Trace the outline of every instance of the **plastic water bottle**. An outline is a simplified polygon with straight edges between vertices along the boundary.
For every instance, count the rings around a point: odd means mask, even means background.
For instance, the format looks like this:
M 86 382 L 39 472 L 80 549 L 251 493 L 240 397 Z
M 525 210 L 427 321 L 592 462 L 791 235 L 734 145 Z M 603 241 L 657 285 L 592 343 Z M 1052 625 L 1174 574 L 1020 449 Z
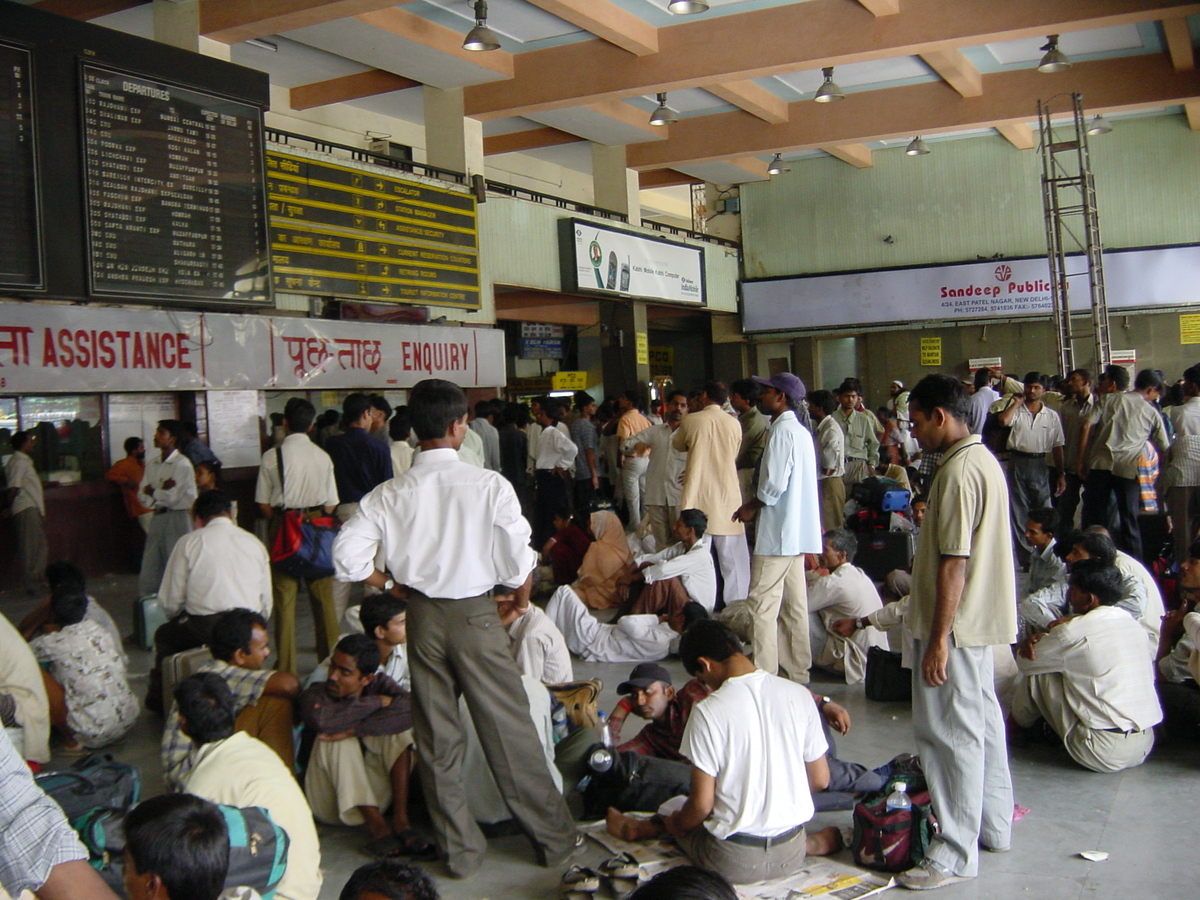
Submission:
M 911 799 L 907 792 L 908 785 L 905 782 L 901 781 L 895 784 L 892 792 L 888 795 L 886 803 L 886 809 L 888 812 L 899 809 L 912 809 L 912 803 Z
M 608 725 L 608 714 L 604 711 L 599 711 L 598 716 L 598 726 L 600 734 L 600 742 L 607 748 L 612 749 L 615 745 L 615 743 Z
M 598 774 L 606 772 L 612 767 L 614 760 L 614 743 L 608 728 L 608 717 L 606 711 L 598 711 L 597 726 L 599 733 L 599 739 L 601 746 L 596 747 L 590 754 L 588 760 L 589 769 Z

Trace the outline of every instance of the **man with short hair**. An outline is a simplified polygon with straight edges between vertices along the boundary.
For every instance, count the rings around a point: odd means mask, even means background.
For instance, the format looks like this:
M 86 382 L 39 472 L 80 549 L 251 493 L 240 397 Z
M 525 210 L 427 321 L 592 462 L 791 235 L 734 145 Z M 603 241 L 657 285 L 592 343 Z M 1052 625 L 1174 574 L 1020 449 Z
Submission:
M 727 398 L 727 387 L 718 380 L 705 383 L 698 399 L 701 409 L 684 417 L 672 440 L 672 448 L 688 454 L 680 502 L 681 508 L 696 508 L 704 512 L 708 519 L 707 529 L 723 582 L 722 598 L 725 605 L 747 597 L 750 587 L 750 556 L 743 522 L 733 517 L 741 505 L 741 494 L 737 478 L 736 459 L 741 443 L 741 429 L 736 420 L 723 411 L 722 406 Z
M 129 516 L 137 521 L 145 533 L 147 532 L 154 512 L 143 504 L 139 498 L 139 488 L 145 468 L 144 460 L 145 454 L 144 441 L 139 437 L 128 437 L 124 443 L 125 457 L 113 464 L 105 474 L 105 479 L 119 487 L 122 493 L 122 498 Z
M 758 404 L 770 421 L 767 444 L 761 460 L 757 496 L 737 509 L 733 518 L 743 522 L 758 516 L 751 585 L 747 601 L 753 617 L 753 649 L 755 665 L 771 675 L 784 671 L 791 680 L 807 684 L 811 665 L 804 554 L 821 552 L 820 517 L 817 492 L 815 450 L 811 434 L 800 424 L 795 411 L 803 404 L 806 392 L 803 382 L 792 373 L 780 373 L 768 378 L 754 377 L 763 388 Z
M 711 689 L 697 678 L 692 678 L 676 692 L 670 673 L 656 662 L 637 664 L 627 680 L 618 686 L 616 693 L 624 698 L 617 703 L 608 719 L 608 726 L 618 753 L 627 751 L 681 762 L 689 762 L 680 752 L 684 729 L 693 707 L 711 693 Z M 624 721 L 630 712 L 648 722 L 631 740 L 618 744 Z
M 736 460 L 742 503 L 754 497 L 754 478 L 756 470 L 766 444 L 768 420 L 757 407 L 760 392 L 756 383 L 752 379 L 746 378 L 732 382 L 729 392 L 729 403 L 737 414 L 742 431 L 742 439 Z
M 235 727 L 235 697 L 222 676 L 206 671 L 189 677 L 176 686 L 174 694 L 182 732 L 194 742 L 193 763 L 181 790 L 210 801 L 239 808 L 262 807 L 287 834 L 290 841 L 286 867 L 274 891 L 278 900 L 317 900 L 322 883 L 320 844 L 309 805 L 292 771 L 269 746 Z
M 155 633 L 155 665 L 150 674 L 146 704 L 149 709 L 162 713 L 161 670 L 163 658 L 206 644 L 218 615 L 229 609 L 251 609 L 268 619 L 273 606 L 269 560 L 262 542 L 232 521 L 232 500 L 223 491 L 209 490 L 197 497 L 193 512 L 199 527 L 178 541 L 168 562 L 158 594 L 160 605 L 169 618 Z
M 577 457 L 578 447 L 557 428 L 563 413 L 562 402 L 556 397 L 547 397 L 540 405 L 538 413 L 538 423 L 543 427 L 538 437 L 538 446 L 535 463 L 536 511 L 536 531 L 535 538 L 540 546 L 556 533 L 553 522 L 556 511 L 569 504 L 567 481 L 570 469 Z
M 418 761 L 440 849 L 453 876 L 470 877 L 477 873 L 487 842 L 469 814 L 461 767 L 463 727 L 457 713 L 457 695 L 464 694 L 490 767 L 504 800 L 537 846 L 541 863 L 556 868 L 582 843 L 546 766 L 538 764 L 543 752 L 524 701 L 524 689 L 490 592 L 497 583 L 517 588 L 517 600 L 526 601 L 537 556 L 530 546 L 530 530 L 511 485 L 500 474 L 462 464 L 455 453 L 467 433 L 465 396 L 457 386 L 438 378 L 419 382 L 409 394 L 409 414 L 422 449 L 410 470 L 364 497 L 359 514 L 344 527 L 333 549 L 339 578 L 365 581 L 378 589 L 395 591 L 396 581 L 407 591 L 415 732 L 421 751 Z M 376 555 L 382 550 L 390 576 L 375 568 Z
M 214 658 L 204 663 L 197 671 L 218 675 L 224 680 L 233 696 L 234 730 L 246 733 L 270 747 L 290 770 L 294 765 L 293 727 L 294 703 L 300 692 L 300 683 L 291 673 L 263 668 L 271 650 L 266 621 L 259 613 L 246 609 L 232 609 L 217 615 L 207 642 Z M 180 789 L 194 763 L 194 744 L 181 728 L 177 709 L 173 708 L 167 718 L 161 744 L 164 781 L 170 789 Z
M 813 664 L 843 673 L 847 684 L 859 684 L 864 680 L 868 650 L 874 646 L 887 647 L 886 636 L 872 626 L 857 629 L 849 639 L 830 630 L 831 622 L 850 616 L 860 621 L 883 607 L 874 584 L 867 574 L 852 564 L 858 546 L 856 536 L 845 528 L 839 528 L 824 533 L 820 564 L 829 573 L 814 579 L 808 590 L 808 626 Z
M 981 435 L 986 424 L 988 414 L 993 404 L 1000 399 L 1000 393 L 994 389 L 994 385 L 1000 381 L 1000 375 L 996 370 L 986 367 L 975 370 L 973 377 L 974 390 L 970 397 L 970 406 L 966 420 L 969 430 L 972 434 Z
M 193 464 L 177 449 L 182 433 L 181 423 L 175 420 L 161 420 L 155 432 L 154 447 L 161 452 L 148 457 L 139 490 L 139 498 L 155 512 L 147 534 L 138 581 L 138 595 L 142 598 L 155 594 L 159 589 L 169 559 L 177 541 L 192 530 L 190 512 L 197 495 Z
M 261 515 L 268 520 L 268 546 L 274 546 L 275 537 L 289 510 L 301 511 L 306 517 L 328 515 L 336 509 L 338 497 L 333 464 L 327 453 L 309 439 L 316 408 L 306 399 L 294 397 L 287 401 L 284 412 L 284 423 L 287 434 L 282 443 L 263 454 L 258 473 L 255 496 Z M 299 580 L 273 566 L 271 576 L 279 670 L 297 674 L 297 656 L 295 626 L 295 609 Z M 317 651 L 319 658 L 327 654 L 338 630 L 338 618 L 334 611 L 333 581 L 331 577 L 308 580 L 308 591 L 312 608 Z
M 910 437 L 911 422 L 908 409 L 909 391 L 905 390 L 904 383 L 898 379 L 894 379 L 889 386 L 889 398 L 885 406 L 895 416 L 902 443 L 906 448 Z
M 500 472 L 500 450 L 498 430 L 494 426 L 491 420 L 492 412 L 490 400 L 480 400 L 475 404 L 473 417 L 469 422 L 470 428 L 480 437 L 484 451 L 484 466 L 490 470 Z
M 1024 529 L 1024 536 L 1031 549 L 1029 568 L 1028 593 L 1032 594 L 1040 590 L 1065 582 L 1066 576 L 1066 563 L 1055 553 L 1054 540 L 1058 525 L 1058 513 L 1049 507 L 1030 510 Z
M 439 895 L 432 879 L 419 867 L 406 864 L 394 859 L 385 859 L 366 864 L 356 869 L 342 889 L 339 900 L 438 900 Z
M 599 434 L 594 421 L 597 410 L 595 400 L 583 390 L 575 394 L 577 417 L 569 424 L 570 438 L 577 448 L 575 463 L 574 494 L 574 508 L 582 516 L 587 514 L 600 489 L 600 479 Z
M 830 391 L 820 390 L 807 395 L 806 404 L 812 419 L 816 423 L 815 436 L 818 452 L 818 470 L 817 477 L 821 508 L 821 528 L 826 531 L 841 527 L 845 522 L 846 489 L 843 477 L 845 473 L 845 440 L 843 431 L 832 415 L 838 410 L 838 401 Z
M 1116 522 L 1113 538 L 1117 546 L 1137 559 L 1142 556 L 1142 544 L 1138 522 L 1140 495 L 1138 460 L 1147 441 L 1152 441 L 1160 453 L 1166 453 L 1168 442 L 1162 419 L 1158 412 L 1139 395 L 1129 391 L 1129 372 L 1121 365 L 1107 365 L 1100 379 L 1095 423 L 1088 432 L 1086 445 L 1082 450 L 1079 474 L 1084 480 L 1082 521 L 1084 526 L 1103 525 L 1108 522 L 1110 505 L 1115 502 Z
M 1116 567 L 1094 558 L 1072 563 L 1068 596 L 1073 617 L 1053 623 L 1049 631 L 1029 634 L 1018 651 L 1017 664 L 1023 678 L 1019 681 L 1012 704 L 1012 719 L 1017 726 L 1029 729 L 1041 717 L 1061 739 L 1071 758 L 1084 767 L 1099 772 L 1114 772 L 1142 764 L 1154 745 L 1154 727 L 1163 717 L 1155 690 L 1153 670 L 1146 662 L 1143 631 L 1126 611 L 1116 606 L 1122 595 L 1122 577 Z
M 1052 452 L 1056 468 L 1060 473 L 1053 491 L 1057 496 L 1065 489 L 1063 444 L 1064 438 L 1060 417 L 1041 402 L 1045 391 L 1045 378 L 1040 372 L 1032 371 L 1024 375 L 1024 393 L 1015 395 L 998 418 L 1001 425 L 1011 427 L 1007 443 L 1009 457 L 1007 466 L 1012 528 L 1020 562 L 1026 563 L 1032 549 L 1025 537 L 1025 526 L 1031 510 L 1050 507 L 1052 493 L 1049 468 L 1044 457 Z
M 1061 533 L 1066 533 L 1075 527 L 1075 516 L 1079 505 L 1083 481 L 1080 474 L 1081 453 L 1087 442 L 1087 435 L 1094 421 L 1096 397 L 1092 389 L 1092 373 L 1087 369 L 1080 368 L 1070 372 L 1064 386 L 1064 399 L 1059 409 L 1064 435 L 1063 460 L 1065 488 L 1058 501 Z
M 181 453 L 191 461 L 193 467 L 203 462 L 210 463 L 220 467 L 221 462 L 209 446 L 199 439 L 197 427 L 195 422 L 184 420 L 180 422 L 182 435 L 179 447 Z
M 844 435 L 845 469 L 843 480 L 847 496 L 849 496 L 854 485 L 872 475 L 879 460 L 879 439 L 875 429 L 875 420 L 870 414 L 857 408 L 861 400 L 857 379 L 846 379 L 837 392 L 840 407 L 832 416 Z
M 523 604 L 517 599 L 515 590 L 504 585 L 498 585 L 492 590 L 500 620 L 508 632 L 512 653 L 522 674 L 547 685 L 570 683 L 574 677 L 569 652 L 562 634 L 542 609 L 526 600 Z
M 230 843 L 228 828 L 223 814 L 212 802 L 190 794 L 164 794 L 142 801 L 126 814 L 124 820 L 124 884 L 126 896 L 131 900 L 216 900 L 223 894 L 229 865 Z
M 371 421 L 368 430 L 368 435 L 385 444 L 390 444 L 387 423 L 392 414 L 392 408 L 382 394 L 374 393 L 368 395 L 370 406 Z
M 47 563 L 48 551 L 44 525 L 45 505 L 42 483 L 30 455 L 36 442 L 36 435 L 31 431 L 16 431 L 10 439 L 13 451 L 5 467 L 7 490 L 6 507 L 13 520 L 17 541 L 17 560 L 23 576 L 26 593 L 34 596 L 40 591 L 43 573 Z
M 637 391 L 627 390 L 618 397 L 617 406 L 620 414 L 616 426 L 616 436 L 622 448 L 620 457 L 621 473 L 628 519 L 627 528 L 636 529 L 644 517 L 643 498 L 650 450 L 636 448 L 631 452 L 625 451 L 623 445 L 631 437 L 651 427 L 652 423 L 642 413 L 642 401 Z
M 653 537 L 657 550 L 670 544 L 672 525 L 679 518 L 680 502 L 687 459 L 687 452 L 674 449 L 672 444 L 674 435 L 688 412 L 687 396 L 684 391 L 674 390 L 667 395 L 665 406 L 665 421 L 642 431 L 627 439 L 622 446 L 634 451 L 649 449 L 649 459 L 645 480 L 643 500 L 646 511 L 646 531 Z
M 677 542 L 655 553 L 635 556 L 637 568 L 629 577 L 632 589 L 630 612 L 634 614 L 647 613 L 665 614 L 669 619 L 676 619 L 675 626 L 679 631 L 683 607 L 687 602 L 697 602 L 710 614 L 715 610 L 717 587 L 715 570 L 709 545 L 705 538 L 708 522 L 703 512 L 695 508 L 681 511 L 673 531 Z
M 929 489 L 929 504 L 914 561 L 907 624 L 912 635 L 914 734 L 942 831 L 933 840 L 921 864 L 897 876 L 901 885 L 910 889 L 930 889 L 977 876 L 979 845 L 1001 852 L 1010 846 L 1013 799 L 1003 719 L 994 688 L 994 645 L 1012 643 L 1016 635 L 1015 582 L 1006 480 L 997 460 L 966 423 L 972 403 L 960 381 L 945 375 L 928 375 L 911 390 L 909 403 L 914 435 L 924 450 L 943 454 Z

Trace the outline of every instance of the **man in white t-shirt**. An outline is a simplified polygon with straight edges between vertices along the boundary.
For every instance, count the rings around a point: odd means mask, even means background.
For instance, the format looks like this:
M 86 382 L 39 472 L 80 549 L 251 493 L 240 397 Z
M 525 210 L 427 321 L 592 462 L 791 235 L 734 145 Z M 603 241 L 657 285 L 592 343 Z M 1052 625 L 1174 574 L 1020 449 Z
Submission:
M 839 830 L 833 826 L 807 836 L 804 825 L 814 816 L 812 792 L 824 789 L 830 777 L 826 756 L 827 745 L 812 696 L 804 686 L 759 670 L 741 651 L 741 644 L 724 623 L 703 619 L 687 629 L 678 651 L 686 669 L 715 691 L 693 708 L 683 735 L 681 753 L 692 761 L 692 789 L 685 803 L 669 815 L 645 821 L 634 820 L 610 809 L 608 831 L 625 839 L 644 839 L 668 831 L 696 865 L 717 872 L 738 885 L 791 876 L 803 866 L 806 856 L 831 854 L 843 846 Z

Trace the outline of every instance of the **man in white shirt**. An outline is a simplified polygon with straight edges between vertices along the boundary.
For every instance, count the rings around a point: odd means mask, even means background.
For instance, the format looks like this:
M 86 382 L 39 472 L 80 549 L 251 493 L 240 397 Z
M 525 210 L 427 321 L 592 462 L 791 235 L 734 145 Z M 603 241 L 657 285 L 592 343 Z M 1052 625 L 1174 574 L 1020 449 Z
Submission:
M 790 373 L 780 373 L 768 378 L 754 377 L 765 388 L 759 400 L 760 408 L 771 420 L 766 448 L 761 459 L 757 497 L 736 510 L 733 518 L 745 522 L 759 515 L 748 602 L 754 619 L 753 642 L 755 665 L 772 675 L 782 670 L 793 680 L 807 684 L 812 661 L 809 640 L 804 554 L 821 552 L 820 515 L 818 505 L 815 450 L 811 434 L 800 423 L 794 411 L 803 403 L 806 391 L 802 380 Z
M 821 509 L 821 528 L 826 531 L 841 527 L 845 521 L 845 509 L 846 495 L 843 477 L 845 473 L 845 443 L 844 432 L 833 417 L 839 405 L 837 398 L 830 391 L 820 390 L 807 396 L 807 406 L 813 421 L 817 423 L 815 433 L 818 451 L 818 481 Z
M 302 398 L 291 398 L 285 407 L 284 422 L 287 434 L 282 443 L 264 454 L 259 468 L 255 499 L 261 513 L 269 522 L 267 546 L 273 546 L 276 534 L 287 510 L 301 510 L 307 515 L 330 515 L 338 506 L 338 494 L 332 460 L 325 451 L 313 444 L 309 436 L 315 414 L 314 405 Z M 271 573 L 279 670 L 297 674 L 295 622 L 295 605 L 300 583 L 296 578 L 272 566 Z M 333 578 L 309 580 L 308 589 L 319 646 L 333 641 L 339 632 L 333 594 Z
M 1007 471 L 1009 486 L 1012 528 L 1020 562 L 1027 562 L 1032 549 L 1024 533 L 1030 510 L 1050 507 L 1052 491 L 1049 468 L 1046 463 L 1046 455 L 1052 452 L 1056 470 L 1060 473 L 1052 492 L 1057 496 L 1065 490 L 1064 461 L 1064 436 L 1060 416 L 1041 401 L 1045 392 L 1045 377 L 1035 370 L 1026 374 L 1024 380 L 1024 393 L 1013 397 L 1010 403 L 998 416 L 1001 426 L 1012 426 L 1007 445 L 1009 456 Z
M 492 410 L 491 401 L 481 400 L 476 403 L 474 409 L 474 415 L 469 422 L 470 429 L 480 437 L 483 449 L 484 466 L 493 471 L 500 472 L 500 455 L 498 431 L 491 420 Z
M 635 662 L 659 660 L 666 657 L 679 636 L 678 628 L 684 628 L 691 619 L 690 613 L 701 608 L 688 606 L 674 628 L 665 617 L 653 613 L 624 615 L 608 624 L 603 624 L 592 614 L 571 585 L 562 585 L 555 590 L 546 606 L 546 614 L 563 636 L 569 650 L 584 660 L 595 662 Z
M 366 596 L 361 605 L 349 606 L 342 619 L 343 631 L 339 638 L 352 634 L 361 633 L 374 640 L 380 654 L 378 671 L 390 678 L 406 691 L 411 692 L 411 676 L 408 662 L 407 643 L 407 600 L 387 592 Z M 328 680 L 331 657 L 321 661 L 304 682 L 305 689 L 317 682 Z
M 673 528 L 677 542 L 656 553 L 636 556 L 637 570 L 629 576 L 631 589 L 629 612 L 664 614 L 670 619 L 680 617 L 685 603 L 696 602 L 711 614 L 715 609 L 717 585 L 715 568 L 709 543 L 705 538 L 708 517 L 699 509 L 682 510 Z M 681 631 L 680 619 L 672 624 Z
M 513 589 L 498 584 L 493 591 L 501 621 L 508 631 L 511 649 L 522 675 L 530 677 L 544 684 L 564 684 L 574 680 L 570 655 L 563 635 L 540 607 L 527 602 L 523 606 L 518 604 Z
M 1146 658 L 1143 632 L 1134 619 L 1117 605 L 1122 593 L 1120 570 L 1099 560 L 1089 559 L 1073 563 L 1069 577 L 1069 602 L 1074 616 L 1053 625 L 1049 632 L 1032 634 L 1022 643 L 1017 661 L 1021 674 L 1011 711 L 1014 724 L 1027 729 L 1042 717 L 1061 739 L 1070 756 L 1079 764 L 1096 772 L 1114 772 L 1142 764 L 1154 744 L 1153 727 L 1163 719 L 1155 689 L 1153 667 Z
M 1184 403 L 1167 409 L 1174 431 L 1174 440 L 1170 449 L 1162 483 L 1167 496 L 1176 560 L 1187 559 L 1190 544 L 1200 529 L 1200 363 L 1184 371 L 1182 381 Z
M 235 732 L 234 696 L 223 678 L 215 673 L 200 673 L 183 680 L 174 691 L 182 730 L 196 744 L 195 761 L 182 790 L 207 800 L 240 808 L 256 806 L 266 809 L 275 823 L 287 833 L 290 842 L 286 868 L 276 888 L 275 896 L 281 900 L 317 900 L 322 884 L 320 846 L 311 809 L 295 777 L 270 747 L 245 732 Z
M 668 815 L 640 822 L 609 811 L 609 831 L 627 839 L 644 839 L 668 831 L 696 866 L 717 872 L 735 884 L 747 884 L 793 876 L 802 866 L 807 856 L 834 853 L 843 845 L 836 826 L 808 835 L 804 826 L 814 815 L 813 793 L 824 789 L 831 779 L 826 756 L 827 745 L 812 694 L 804 687 L 761 671 L 742 653 L 739 639 L 724 625 L 711 619 L 695 623 L 680 640 L 680 656 L 687 671 L 715 690 L 690 710 L 679 752 L 692 762 L 692 789 L 685 803 Z
M 995 371 L 989 368 L 982 368 L 974 371 L 974 383 L 975 389 L 970 399 L 970 407 L 967 420 L 969 430 L 972 434 L 981 435 L 991 406 L 1000 398 L 1000 394 L 992 386 L 999 381 L 999 376 Z
M 8 510 L 12 517 L 17 538 L 17 557 L 26 592 L 31 595 L 39 593 L 48 559 L 48 551 L 44 527 L 45 505 L 42 484 L 30 455 L 36 442 L 36 435 L 31 431 L 18 431 L 10 438 L 13 452 L 5 466 L 6 483 L 8 487 L 6 499 Z
M 1157 687 L 1167 732 L 1191 741 L 1195 740 L 1200 722 L 1200 649 L 1200 612 L 1194 611 L 1200 587 L 1200 541 L 1194 541 L 1180 567 L 1179 590 L 1183 602 L 1163 618 L 1160 642 L 1157 654 L 1158 681 Z
M 1031 549 L 1029 568 L 1028 590 L 1030 594 L 1055 584 L 1066 583 L 1066 562 L 1055 553 L 1055 536 L 1058 531 L 1058 512 L 1050 508 L 1032 509 L 1028 515 L 1024 528 L 1024 536 Z
M 195 502 L 194 515 L 199 527 L 179 540 L 172 552 L 158 592 L 159 602 L 169 619 L 155 633 L 155 665 L 151 672 L 146 704 L 152 710 L 162 712 L 160 665 L 165 657 L 206 644 L 219 613 L 232 609 L 250 609 L 268 619 L 272 613 L 271 581 L 268 556 L 262 542 L 252 534 L 238 527 L 232 520 L 232 501 L 223 491 L 214 490 L 203 493 Z
M 563 403 L 558 398 L 546 397 L 540 405 L 537 422 L 543 427 L 539 435 L 535 461 L 536 510 L 535 521 L 535 537 L 540 547 L 555 534 L 553 520 L 556 512 L 570 503 L 567 478 L 577 456 L 578 447 L 556 427 L 563 414 Z
M 827 531 L 823 537 L 823 549 L 820 560 L 828 574 L 816 578 L 808 588 L 809 632 L 813 664 L 843 673 L 848 684 L 858 684 L 864 679 L 867 653 L 871 646 L 887 647 L 887 637 L 873 626 L 855 630 L 851 637 L 847 638 L 833 632 L 830 626 L 834 621 L 847 617 L 861 619 L 879 610 L 882 604 L 874 584 L 866 573 L 851 564 L 857 549 L 857 537 L 845 528 Z
M 643 430 L 624 441 L 621 446 L 622 453 L 633 454 L 643 449 L 650 450 L 642 499 L 646 509 L 646 530 L 655 540 L 657 549 L 662 549 L 670 542 L 673 523 L 678 520 L 684 473 L 687 462 L 687 451 L 675 450 L 672 445 L 673 437 L 688 411 L 687 394 L 682 391 L 672 391 L 666 399 L 665 422 Z
M 182 424 L 175 420 L 162 420 L 158 424 L 153 441 L 158 454 L 148 454 L 139 490 L 139 500 L 154 513 L 146 538 L 138 582 L 138 597 L 149 597 L 158 590 L 169 558 L 177 541 L 191 530 L 190 512 L 197 495 L 194 470 L 191 461 L 177 449 L 182 433 Z
M 411 431 L 411 425 L 405 411 L 397 410 L 388 424 L 390 441 L 390 450 L 393 468 L 393 477 L 400 475 L 411 466 L 415 448 L 408 441 Z
M 408 472 L 383 484 L 362 498 L 358 514 L 342 529 L 334 548 L 338 579 L 363 580 L 380 590 L 407 590 L 415 738 L 420 750 L 418 762 L 440 850 L 452 875 L 463 878 L 477 874 L 487 842 L 469 813 L 461 769 L 462 725 L 458 715 L 457 694 L 464 694 L 501 795 L 535 845 L 539 861 L 548 867 L 560 867 L 583 842 L 549 773 L 526 703 L 520 676 L 490 592 L 497 583 L 517 588 L 516 600 L 526 602 L 537 557 L 530 545 L 530 529 L 511 484 L 499 474 L 460 463 L 455 452 L 467 431 L 465 397 L 457 385 L 433 378 L 418 383 L 409 394 L 409 414 L 422 450 Z M 376 569 L 373 561 L 382 548 L 390 576 Z

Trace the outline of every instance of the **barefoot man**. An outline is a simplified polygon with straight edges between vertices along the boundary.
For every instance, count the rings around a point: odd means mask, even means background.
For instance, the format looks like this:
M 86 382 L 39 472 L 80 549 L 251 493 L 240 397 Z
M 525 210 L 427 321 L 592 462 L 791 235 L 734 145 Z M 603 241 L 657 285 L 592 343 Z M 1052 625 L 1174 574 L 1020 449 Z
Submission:
M 806 855 L 828 855 L 843 846 L 835 826 L 807 835 L 804 826 L 815 814 L 811 793 L 825 789 L 830 777 L 824 738 L 816 705 L 806 687 L 760 670 L 741 652 L 741 643 L 725 625 L 714 620 L 701 620 L 690 626 L 681 639 L 679 654 L 687 670 L 715 691 L 692 709 L 684 733 L 680 752 L 692 761 L 692 787 L 686 802 L 669 815 L 640 821 L 610 809 L 607 831 L 625 840 L 651 839 L 667 830 L 696 865 L 718 872 L 737 885 L 788 877 L 803 867 Z

